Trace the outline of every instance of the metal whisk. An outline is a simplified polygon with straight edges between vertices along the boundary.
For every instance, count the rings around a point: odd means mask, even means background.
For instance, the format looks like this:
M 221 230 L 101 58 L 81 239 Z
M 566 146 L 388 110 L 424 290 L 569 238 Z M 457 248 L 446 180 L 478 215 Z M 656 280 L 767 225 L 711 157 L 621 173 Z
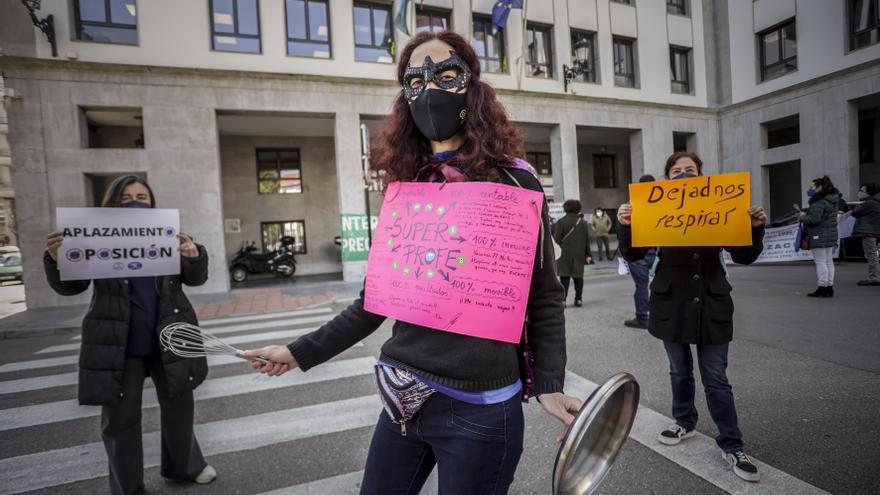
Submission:
M 168 325 L 160 332 L 159 341 L 163 348 L 169 350 L 176 355 L 187 358 L 202 357 L 212 355 L 229 355 L 250 361 L 255 361 L 265 364 L 269 361 L 262 357 L 252 358 L 245 355 L 243 351 L 224 342 L 217 337 L 207 332 L 198 326 L 183 322 L 179 322 Z

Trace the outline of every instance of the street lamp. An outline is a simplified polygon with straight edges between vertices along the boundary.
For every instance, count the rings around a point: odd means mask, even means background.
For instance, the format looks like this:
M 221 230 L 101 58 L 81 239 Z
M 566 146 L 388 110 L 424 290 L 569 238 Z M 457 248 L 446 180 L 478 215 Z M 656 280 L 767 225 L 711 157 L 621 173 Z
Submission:
M 583 74 L 589 70 L 590 43 L 587 38 L 582 38 L 573 44 L 574 60 L 571 67 L 563 64 L 564 93 L 568 91 L 568 86 L 573 79 L 578 75 Z
M 53 16 L 49 15 L 43 19 L 39 19 L 35 13 L 40 9 L 41 0 L 21 0 L 23 5 L 27 8 L 33 24 L 41 30 L 45 34 L 47 39 L 51 46 L 53 57 L 57 57 L 57 50 Z

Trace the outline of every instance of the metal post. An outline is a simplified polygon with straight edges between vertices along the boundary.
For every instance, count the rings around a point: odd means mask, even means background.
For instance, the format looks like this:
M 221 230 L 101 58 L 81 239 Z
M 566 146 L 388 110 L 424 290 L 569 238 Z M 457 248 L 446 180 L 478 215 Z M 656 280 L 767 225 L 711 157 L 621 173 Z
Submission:
M 368 237 L 367 242 L 368 248 L 371 247 L 372 237 L 370 194 L 370 182 L 369 159 L 370 143 L 369 130 L 365 124 L 361 122 L 360 127 L 362 171 L 363 172 L 366 220 Z

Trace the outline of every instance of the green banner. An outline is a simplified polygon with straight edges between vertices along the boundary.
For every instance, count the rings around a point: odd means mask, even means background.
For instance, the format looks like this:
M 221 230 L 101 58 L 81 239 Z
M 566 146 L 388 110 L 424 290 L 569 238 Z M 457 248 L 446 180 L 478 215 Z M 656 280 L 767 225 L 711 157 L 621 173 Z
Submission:
M 345 214 L 344 212 L 341 216 L 342 230 L 341 228 L 342 257 L 342 261 L 360 261 L 367 260 L 369 251 L 367 225 L 365 214 Z M 373 234 L 375 237 L 375 230 L 378 220 L 377 216 L 371 215 Z

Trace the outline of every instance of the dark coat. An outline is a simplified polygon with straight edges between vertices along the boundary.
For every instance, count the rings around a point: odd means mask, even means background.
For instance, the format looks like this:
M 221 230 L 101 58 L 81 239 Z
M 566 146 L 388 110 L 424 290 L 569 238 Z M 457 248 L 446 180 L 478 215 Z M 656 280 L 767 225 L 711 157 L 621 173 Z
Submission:
M 130 288 L 128 279 L 106 279 L 62 281 L 56 263 L 47 252 L 44 256 L 44 268 L 49 285 L 60 295 L 74 295 L 84 292 L 93 281 L 94 287 L 90 306 L 83 320 L 81 347 L 79 358 L 78 398 L 81 405 L 112 405 L 118 403 L 123 393 L 123 377 L 130 318 Z M 206 282 L 208 275 L 208 256 L 204 247 L 198 244 L 199 256 L 194 258 L 181 257 L 181 274 L 156 277 L 156 289 L 159 294 L 159 315 L 156 332 L 174 322 L 198 323 L 195 311 L 183 291 L 181 284 L 198 287 Z M 207 376 L 207 360 L 203 358 L 182 358 L 163 350 L 161 357 L 166 375 L 169 394 L 173 397 L 185 390 L 195 389 Z
M 800 221 L 806 226 L 806 233 L 810 239 L 810 248 L 822 248 L 833 247 L 838 244 L 838 228 L 837 215 L 841 195 L 835 188 L 826 193 L 821 192 L 809 199 L 809 206 Z
M 852 210 L 852 216 L 856 218 L 855 225 L 853 231 L 853 236 L 858 237 L 871 237 L 880 238 L 880 192 L 874 196 L 870 197 Z
M 582 278 L 584 274 L 584 267 L 587 257 L 591 257 L 589 233 L 587 224 L 578 214 L 569 213 L 556 222 L 553 234 L 553 239 L 562 248 L 560 257 L 557 261 L 557 272 L 560 277 L 567 277 Z
M 734 307 L 730 294 L 732 289 L 721 261 L 722 250 L 728 251 L 733 261 L 740 264 L 751 264 L 758 258 L 763 250 L 764 227 L 752 228 L 752 246 L 728 247 L 664 247 L 658 250 L 659 261 L 654 279 L 651 285 L 649 331 L 655 337 L 665 341 L 701 345 L 723 344 L 732 341 L 732 319 Z M 631 227 L 620 225 L 618 232 L 622 256 L 631 263 L 643 258 L 650 248 L 633 248 Z

